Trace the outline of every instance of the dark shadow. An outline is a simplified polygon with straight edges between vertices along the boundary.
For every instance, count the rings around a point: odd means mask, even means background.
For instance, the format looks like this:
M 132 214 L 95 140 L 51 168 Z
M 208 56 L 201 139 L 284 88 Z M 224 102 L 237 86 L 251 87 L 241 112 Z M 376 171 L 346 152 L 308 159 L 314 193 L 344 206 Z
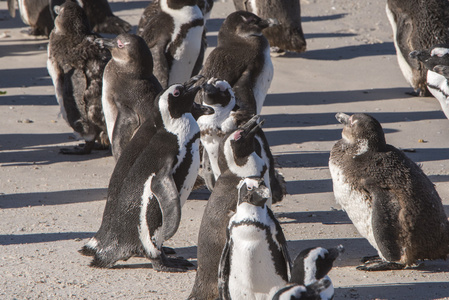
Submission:
M 217 46 L 218 40 L 218 36 L 216 35 L 207 35 L 207 44 L 208 48 L 213 48 Z
M 449 282 L 417 282 L 415 283 L 392 283 L 376 285 L 358 285 L 346 288 L 335 288 L 335 299 L 341 299 L 345 298 L 354 299 L 391 299 L 389 300 L 398 299 L 441 299 L 449 296 Z M 395 297 L 391 295 L 400 295 Z
M 105 200 L 107 196 L 107 188 L 97 188 L 95 189 L 71 190 L 51 192 L 20 193 L 16 194 L 4 194 L 0 195 L 0 209 L 17 208 L 39 206 L 59 205 L 88 202 Z
M 333 38 L 346 37 L 357 36 L 357 34 L 351 33 L 312 33 L 308 34 L 304 34 L 304 36 L 306 40 L 316 38 Z
M 120 11 L 123 11 L 137 9 L 142 9 L 141 15 L 142 14 L 144 9 L 149 5 L 150 1 L 132 1 L 114 2 L 108 1 L 109 4 L 113 13 Z
M 0 245 L 11 245 L 30 244 L 48 242 L 53 242 L 57 241 L 66 240 L 83 239 L 91 236 L 94 234 L 91 232 L 60 232 L 58 233 L 42 233 L 30 234 L 0 235 Z
M 333 185 L 331 179 L 317 179 L 315 180 L 307 180 L 287 181 L 287 188 L 288 194 L 293 195 L 316 193 L 325 193 L 333 191 Z M 322 167 L 327 166 L 327 160 L 321 164 Z M 328 157 L 330 155 L 323 155 L 323 157 L 326 156 Z M 315 164 L 315 160 L 313 160 L 313 164 Z M 291 167 L 289 164 L 287 167 Z
M 449 159 L 449 153 L 448 149 L 432 148 L 419 148 L 414 150 L 416 151 L 414 152 L 406 152 L 406 156 L 410 158 L 415 162 L 420 163 L 418 162 L 431 161 L 445 160 Z M 447 175 L 445 181 L 447 181 L 448 177 Z
M 67 142 L 73 142 L 68 138 L 73 137 L 73 134 L 67 133 L 57 133 L 37 134 L 25 133 L 17 134 L 0 134 L 1 146 L 2 146 L 1 151 L 20 150 L 28 147 L 31 152 L 34 146 L 50 145 Z M 4 162 L 9 161 L 5 158 L 8 154 L 3 152 L 0 162 Z M 66 122 L 63 120 L 58 118 L 58 122 Z M 41 151 L 45 149 L 39 147 L 38 151 Z M 31 126 L 33 124 L 28 124 Z
M 433 182 L 449 182 L 449 175 L 428 175 L 429 179 Z
M 339 103 L 345 103 L 380 100 L 384 101 L 401 98 L 410 98 L 411 96 L 405 94 L 410 88 L 374 88 L 376 89 L 362 90 L 325 91 L 292 93 L 278 94 L 267 94 L 266 99 L 264 103 L 264 107 L 269 106 L 307 105 L 316 105 L 323 104 L 323 105 Z
M 300 54 L 301 58 L 313 60 L 319 60 L 332 61 L 347 60 L 360 57 L 383 55 L 395 55 L 396 53 L 393 42 L 384 42 L 386 43 L 367 44 L 348 46 L 336 48 L 323 49 L 313 50 L 309 50 L 305 52 Z M 288 57 L 288 55 L 282 57 Z
M 0 70 L 0 78 L 3 78 L 0 82 L 0 89 L 16 87 L 42 86 L 54 86 L 46 68 L 23 68 L 21 69 L 14 69 Z M 1 100 L 3 96 L 0 96 Z
M 1 95 L 0 98 L 0 106 L 5 105 L 11 105 L 15 106 L 22 105 L 31 105 L 35 106 L 38 105 L 42 106 L 53 105 L 58 105 L 58 103 L 55 96 L 53 95 L 20 95 L 10 96 L 6 95 Z M 57 115 L 55 115 L 56 119 Z M 61 121 L 63 121 L 62 118 Z
M 346 16 L 348 14 L 344 13 L 340 13 L 342 14 L 338 14 L 323 16 L 302 16 L 301 18 L 301 22 L 309 22 L 324 21 L 335 20 L 340 19 Z
M 207 32 L 218 32 L 225 19 L 223 18 L 210 18 L 212 19 L 207 20 L 206 24 Z
M 14 44 L 5 45 L 1 45 L 0 50 L 0 57 L 15 56 L 22 56 L 35 55 L 34 51 L 35 52 L 40 51 L 45 52 L 47 51 L 48 39 L 44 39 L 39 37 L 30 36 L 28 40 L 26 39 L 18 41 L 14 40 Z M 8 72 L 14 71 L 12 70 L 2 70 Z M 39 41 L 39 44 L 34 42 Z M 22 25 L 25 26 L 27 25 Z M 4 78 L 6 77 L 1 77 Z
M 277 162 L 281 168 L 300 168 L 327 167 L 328 165 L 330 149 L 327 151 L 303 151 L 293 154 L 279 154 L 276 158 Z M 303 185 L 302 180 L 299 182 L 300 186 L 294 188 L 290 188 L 293 182 L 297 181 L 291 181 L 291 183 L 288 183 L 288 190 L 290 194 L 303 194 L 306 187 Z M 310 186 L 314 186 L 314 190 L 316 188 L 315 184 L 321 184 L 317 181 L 314 185 L 312 182 Z M 321 192 L 325 192 L 326 188 Z
M 208 200 L 210 196 L 211 192 L 204 186 L 203 186 L 200 188 L 192 191 L 188 198 L 188 200 Z
M 318 211 L 296 212 L 287 212 L 275 213 L 276 216 L 281 224 L 289 224 L 296 223 L 300 224 L 311 223 L 321 223 L 325 225 L 331 225 L 352 224 L 351 220 L 343 210 L 338 210 L 334 210 L 326 211 Z M 286 218 L 287 220 L 283 219 Z

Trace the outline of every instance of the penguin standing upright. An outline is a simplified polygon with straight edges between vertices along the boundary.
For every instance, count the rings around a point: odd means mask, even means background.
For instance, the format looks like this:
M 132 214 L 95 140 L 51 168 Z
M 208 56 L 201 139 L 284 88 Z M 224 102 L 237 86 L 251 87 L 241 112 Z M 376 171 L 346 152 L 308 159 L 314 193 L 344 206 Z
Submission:
M 186 265 L 192 265 L 184 260 L 167 258 L 162 247 L 163 242 L 172 237 L 177 231 L 181 217 L 181 209 L 192 189 L 196 179 L 200 163 L 199 150 L 199 127 L 190 113 L 197 88 L 190 82 L 184 85 L 179 84 L 173 85 L 160 94 L 151 115 L 139 129 L 118 160 L 109 184 L 108 195 L 101 226 L 95 236 L 79 251 L 83 254 L 95 256 L 90 266 L 111 268 L 117 260 L 125 260 L 134 255 L 144 255 L 151 260 L 153 268 L 158 271 L 175 272 L 187 271 Z
M 397 55 L 398 62 L 403 75 L 409 84 L 413 87 L 415 95 L 426 96 L 430 95 L 426 88 L 426 76 L 427 70 L 421 63 L 409 57 L 409 53 L 416 49 L 427 49 L 436 44 L 444 44 L 449 43 L 449 2 L 446 0 L 387 0 L 386 13 L 392 27 L 393 33 L 393 37 Z
M 218 163 L 218 155 L 220 142 L 225 135 L 236 129 L 241 124 L 247 121 L 251 116 L 246 112 L 242 110 L 234 111 L 235 107 L 235 97 L 231 87 L 228 82 L 214 78 L 210 78 L 203 86 L 201 91 L 197 94 L 197 98 L 204 106 L 212 108 L 215 113 L 201 116 L 198 121 L 201 131 L 201 141 L 205 150 L 203 153 L 203 170 L 202 175 L 205 180 L 207 188 L 212 191 L 215 183 L 221 173 Z M 260 129 L 256 134 L 256 152 L 265 162 L 268 168 L 270 181 L 268 182 L 272 195 L 273 203 L 281 201 L 286 193 L 285 182 L 283 177 L 274 167 L 274 159 L 263 131 Z
M 54 27 L 54 21 L 51 14 L 50 5 L 50 0 L 18 0 L 18 5 L 20 16 L 23 22 L 31 27 L 29 34 L 37 36 L 42 35 L 48 37 Z M 16 0 L 7 0 L 8 9 L 11 16 L 14 18 L 16 14 L 16 9 L 15 4 Z
M 217 47 L 210 53 L 200 73 L 205 79 L 216 78 L 227 81 L 232 87 L 235 93 L 237 104 L 242 110 L 248 111 L 251 115 L 260 114 L 267 93 L 272 81 L 274 70 L 270 55 L 270 49 L 268 41 L 263 35 L 262 30 L 274 24 L 272 19 L 263 20 L 251 12 L 239 11 L 231 14 L 226 18 L 219 31 Z
M 68 1 L 58 8 L 59 13 L 55 21 L 55 27 L 51 33 L 48 48 L 47 68 L 55 87 L 55 92 L 61 111 L 62 115 L 75 132 L 81 136 L 86 142 L 84 148 L 66 149 L 60 149 L 63 154 L 87 154 L 91 152 L 97 139 L 105 147 L 109 145 L 101 104 L 102 78 L 104 69 L 110 57 L 109 51 L 99 47 L 94 41 L 97 36 L 92 34 L 84 11 L 76 2 Z
M 197 255 L 197 260 L 198 266 L 194 285 L 191 292 L 189 299 L 215 299 L 219 296 L 218 289 L 218 277 L 219 263 L 222 252 L 226 243 L 226 230 L 232 213 L 236 210 L 238 195 L 237 187 L 240 181 L 247 177 L 251 177 L 266 178 L 267 168 L 263 161 L 255 152 L 255 135 L 259 127 L 258 121 L 258 116 L 255 116 L 240 128 L 229 134 L 220 143 L 219 162 L 221 174 L 217 181 L 206 206 L 202 219 L 199 232 Z
M 182 0 L 178 1 L 168 0 L 158 0 L 151 3 L 145 10 L 138 25 L 138 33 L 147 43 L 152 53 L 154 61 L 154 73 L 160 82 L 163 88 L 175 83 L 183 82 L 195 75 L 198 70 L 195 67 L 199 58 L 204 56 L 203 34 L 204 26 L 204 18 L 196 0 Z
M 349 116 L 339 112 L 336 117 L 344 126 L 341 139 L 333 147 L 330 154 L 329 167 L 331 173 L 336 201 L 342 206 L 359 232 L 378 252 L 380 259 L 366 260 L 364 264 L 357 269 L 371 271 L 393 269 L 400 269 L 413 264 L 418 260 L 446 258 L 449 251 L 449 224 L 440 198 L 434 186 L 418 165 L 393 146 L 386 144 L 383 130 L 379 122 L 368 114 L 356 114 Z
M 288 282 L 290 275 L 290 258 L 288 254 L 286 241 L 281 227 L 271 210 L 267 207 L 266 202 L 270 196 L 270 190 L 265 185 L 261 178 L 246 178 L 241 180 L 238 186 L 238 201 L 235 214 L 231 217 L 227 230 L 227 241 L 222 253 L 219 266 L 219 277 L 218 286 L 221 299 L 265 299 L 273 290 L 277 290 Z
M 103 77 L 102 105 L 108 132 L 112 147 L 112 152 L 115 160 L 118 160 L 126 145 L 139 128 L 146 120 L 151 115 L 150 111 L 154 106 L 154 101 L 157 95 L 162 91 L 162 87 L 153 74 L 153 62 L 150 50 L 142 38 L 132 34 L 120 34 L 114 40 L 106 39 L 97 39 L 96 42 L 105 46 L 111 51 L 112 58 L 106 66 Z
M 443 111 L 449 120 L 449 86 L 448 82 L 449 72 L 449 45 L 435 45 L 429 49 L 417 50 L 410 53 L 410 57 L 419 60 L 427 69 L 427 88 L 439 102 Z
M 272 52 L 277 52 L 279 53 L 287 51 L 302 52 L 306 51 L 306 41 L 303 32 L 301 22 L 300 0 L 274 0 L 270 1 L 262 0 L 254 0 L 250 1 L 246 0 L 234 0 L 234 5 L 237 10 L 243 10 L 251 12 L 262 18 L 272 18 L 278 20 L 278 25 L 264 29 L 263 34 L 268 40 L 270 44 Z

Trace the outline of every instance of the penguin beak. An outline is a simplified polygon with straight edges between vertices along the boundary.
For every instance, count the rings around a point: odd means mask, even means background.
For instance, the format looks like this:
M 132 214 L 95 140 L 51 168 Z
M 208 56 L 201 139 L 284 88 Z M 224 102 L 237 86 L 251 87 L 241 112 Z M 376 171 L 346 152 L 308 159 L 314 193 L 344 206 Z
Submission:
M 339 245 L 335 248 L 326 249 L 328 250 L 328 258 L 332 260 L 333 261 L 342 253 L 343 253 L 345 249 L 344 249 L 343 245 Z
M 205 77 L 201 75 L 196 75 L 191 78 L 186 82 L 183 84 L 187 91 L 189 91 L 193 88 L 197 90 L 196 91 L 195 93 L 201 89 L 201 86 L 193 86 L 201 79 Z
M 117 47 L 117 45 L 114 41 L 113 39 L 101 38 L 96 38 L 94 42 L 102 48 L 112 49 Z
M 253 192 L 249 201 L 249 203 L 250 203 L 256 206 L 263 207 L 270 196 L 270 191 L 262 182 L 257 189 Z
M 211 107 L 205 106 L 201 104 L 194 102 L 191 111 L 191 113 L 195 120 L 197 120 L 203 115 L 209 115 L 215 113 L 214 109 Z
M 272 27 L 278 25 L 279 23 L 277 19 L 269 18 L 270 19 L 265 19 L 259 22 L 259 24 L 258 24 L 260 28 L 264 29 L 268 27 Z
M 335 115 L 335 117 L 338 121 L 344 125 L 348 125 L 350 123 L 349 120 L 350 116 L 341 112 Z
M 217 93 L 219 89 L 217 88 L 213 85 L 208 83 L 206 83 L 201 86 L 201 87 L 204 91 L 207 94 L 212 95 L 210 94 L 215 94 Z
M 264 120 L 260 121 L 259 123 L 257 122 L 260 116 L 258 115 L 254 115 L 250 120 L 241 127 L 241 129 L 245 135 L 245 136 L 249 136 L 254 137 L 257 132 L 262 126 L 262 125 L 264 122 Z

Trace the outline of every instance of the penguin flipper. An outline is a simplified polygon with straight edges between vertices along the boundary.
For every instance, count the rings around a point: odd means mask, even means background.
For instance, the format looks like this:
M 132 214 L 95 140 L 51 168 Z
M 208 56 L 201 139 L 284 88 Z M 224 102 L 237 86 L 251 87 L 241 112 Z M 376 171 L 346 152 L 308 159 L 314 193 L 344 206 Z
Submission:
M 414 31 L 414 27 L 410 17 L 406 14 L 402 14 L 397 16 L 397 32 L 396 37 L 398 45 L 404 45 L 400 49 L 402 55 L 410 66 L 413 68 L 411 69 L 420 70 L 420 65 L 418 61 L 409 57 L 409 53 L 414 50 L 412 45 L 413 41 L 410 40 L 412 35 Z M 403 47 L 406 45 L 408 47 Z
M 235 93 L 236 97 L 236 101 L 240 108 L 240 110 L 244 110 L 248 111 L 252 115 L 257 115 L 257 106 L 256 101 L 252 87 L 251 70 L 246 69 L 236 83 L 234 84 L 233 89 Z
M 291 277 L 292 267 L 291 259 L 287 248 L 287 243 L 285 237 L 283 233 L 282 228 L 274 214 L 270 208 L 268 208 L 267 211 L 270 217 L 274 222 L 276 227 L 277 234 L 276 235 L 276 239 L 278 242 L 281 248 L 281 252 L 284 258 L 286 271 L 282 270 L 282 274 L 279 274 L 287 283 Z
M 161 229 L 163 240 L 167 240 L 175 234 L 179 226 L 181 217 L 181 206 L 178 191 L 172 175 L 170 174 L 171 168 L 171 164 L 167 163 L 164 169 L 156 175 L 155 180 L 152 180 L 151 186 L 151 190 L 158 202 L 162 213 L 162 227 Z
M 374 185 L 369 186 L 369 190 L 372 200 L 372 224 L 374 237 L 381 256 L 390 261 L 398 261 L 401 259 L 400 232 L 399 215 L 400 209 L 400 205 L 394 194 L 389 189 Z
M 227 230 L 227 241 L 223 249 L 219 264 L 218 277 L 218 288 L 220 299 L 226 300 L 230 299 L 229 286 L 228 286 L 230 270 L 230 258 L 231 244 L 232 242 L 229 235 L 229 230 Z
M 118 108 L 118 112 L 112 136 L 112 149 L 114 157 L 118 159 L 128 143 L 130 141 L 139 125 L 140 124 L 138 118 L 135 113 L 131 109 L 122 106 Z

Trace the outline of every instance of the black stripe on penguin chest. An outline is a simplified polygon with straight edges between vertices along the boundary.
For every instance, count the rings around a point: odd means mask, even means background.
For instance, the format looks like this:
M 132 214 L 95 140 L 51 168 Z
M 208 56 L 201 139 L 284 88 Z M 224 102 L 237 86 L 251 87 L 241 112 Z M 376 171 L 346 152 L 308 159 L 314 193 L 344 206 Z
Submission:
M 179 33 L 177 34 L 175 38 L 168 46 L 166 53 L 167 57 L 166 57 L 170 67 L 171 67 L 173 60 L 178 48 L 182 45 L 183 41 L 185 40 L 190 29 L 191 29 L 195 27 L 202 26 L 204 25 L 204 20 L 202 19 L 196 19 L 188 23 L 183 24 L 180 29 Z
M 187 142 L 185 146 L 185 156 L 181 158 L 183 160 L 175 171 L 174 169 L 173 177 L 179 193 L 181 189 L 188 176 L 190 176 L 189 171 L 191 166 L 193 162 L 193 146 L 196 141 L 200 138 L 200 131 L 194 135 L 192 139 Z M 179 162 L 176 156 L 174 166 Z M 180 152 L 178 148 L 178 155 Z

